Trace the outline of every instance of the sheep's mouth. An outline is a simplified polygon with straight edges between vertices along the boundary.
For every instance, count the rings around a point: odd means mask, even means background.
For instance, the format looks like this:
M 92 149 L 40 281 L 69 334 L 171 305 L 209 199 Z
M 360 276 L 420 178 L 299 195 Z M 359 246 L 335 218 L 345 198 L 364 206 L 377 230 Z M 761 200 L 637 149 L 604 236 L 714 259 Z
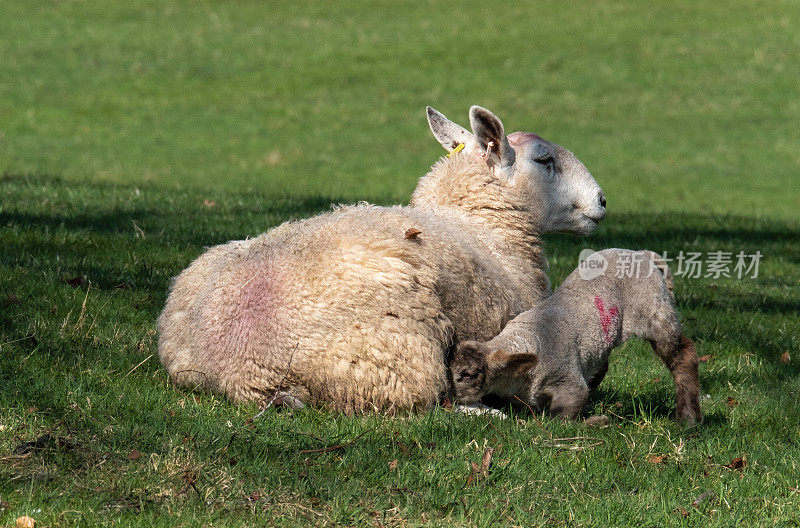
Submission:
M 597 226 L 601 220 L 605 219 L 605 211 L 602 215 L 596 216 L 590 216 L 584 213 L 581 214 L 588 220 L 592 222 L 594 226 Z
M 586 236 L 594 232 L 602 218 L 593 218 L 581 212 L 571 218 L 568 226 L 561 226 L 561 228 L 550 229 L 549 232 L 556 232 L 568 234 L 572 234 L 582 236 Z
M 587 220 L 593 227 L 597 227 L 599 225 L 600 219 L 594 218 L 584 214 L 583 216 L 585 220 Z
M 582 214 L 584 224 L 583 235 L 588 235 L 595 231 L 599 224 L 602 218 L 594 218 L 585 214 Z

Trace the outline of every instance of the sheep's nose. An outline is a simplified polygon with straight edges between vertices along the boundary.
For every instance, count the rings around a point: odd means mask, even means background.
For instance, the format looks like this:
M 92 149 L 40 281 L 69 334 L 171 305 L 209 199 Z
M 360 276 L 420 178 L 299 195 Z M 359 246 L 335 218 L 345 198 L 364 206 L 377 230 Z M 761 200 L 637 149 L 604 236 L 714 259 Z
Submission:
M 606 200 L 604 194 L 602 190 L 599 190 L 597 197 L 597 205 L 595 209 L 595 215 L 590 217 L 597 222 L 603 220 L 606 216 Z

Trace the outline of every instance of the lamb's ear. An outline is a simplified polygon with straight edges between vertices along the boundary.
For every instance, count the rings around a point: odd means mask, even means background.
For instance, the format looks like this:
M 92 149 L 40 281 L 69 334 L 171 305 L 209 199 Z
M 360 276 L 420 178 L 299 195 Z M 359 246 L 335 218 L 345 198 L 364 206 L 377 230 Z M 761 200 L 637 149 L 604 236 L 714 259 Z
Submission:
M 481 151 L 488 153 L 487 163 L 491 165 L 499 165 L 502 169 L 512 166 L 515 161 L 515 153 L 506 136 L 501 121 L 493 113 L 486 109 L 478 106 L 472 106 L 470 110 L 470 121 L 474 137 Z
M 452 152 L 456 148 L 463 143 L 468 150 L 473 151 L 477 149 L 476 142 L 473 134 L 462 127 L 446 118 L 443 114 L 429 106 L 427 108 L 427 117 L 430 129 L 436 139 L 448 152 Z
M 523 375 L 534 368 L 538 363 L 538 354 L 534 353 L 510 353 L 501 349 L 487 353 L 486 359 L 487 367 L 496 375 L 502 373 L 503 375 L 515 377 Z

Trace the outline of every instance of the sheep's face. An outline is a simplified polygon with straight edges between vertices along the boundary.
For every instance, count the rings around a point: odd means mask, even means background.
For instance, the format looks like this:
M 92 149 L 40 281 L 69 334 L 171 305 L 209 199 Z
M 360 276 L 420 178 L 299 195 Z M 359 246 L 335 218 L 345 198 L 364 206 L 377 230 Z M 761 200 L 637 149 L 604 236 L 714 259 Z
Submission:
M 534 134 L 521 132 L 515 132 L 508 136 L 509 143 L 516 153 L 516 160 L 510 176 L 520 192 L 526 194 L 526 202 L 530 204 L 532 212 L 541 214 L 541 232 L 559 231 L 587 235 L 594 231 L 598 224 L 606 215 L 606 203 L 603 191 L 583 164 L 571 152 L 556 144 L 549 142 Z
M 501 396 L 509 396 L 517 392 L 526 381 L 528 372 L 538 364 L 538 354 L 512 354 L 500 349 L 495 350 L 482 343 L 467 340 L 457 346 L 450 364 L 455 402 L 466 404 L 476 403 L 485 395 L 491 393 Z
M 605 197 L 600 187 L 583 164 L 569 151 L 534 134 L 519 132 L 506 136 L 501 122 L 492 112 L 474 105 L 470 110 L 471 132 L 450 121 L 438 111 L 428 107 L 428 121 L 433 134 L 443 147 L 451 152 L 463 145 L 465 154 L 482 158 L 494 171 L 498 178 L 505 178 L 538 221 L 539 232 L 563 231 L 584 235 L 591 234 L 605 215 Z

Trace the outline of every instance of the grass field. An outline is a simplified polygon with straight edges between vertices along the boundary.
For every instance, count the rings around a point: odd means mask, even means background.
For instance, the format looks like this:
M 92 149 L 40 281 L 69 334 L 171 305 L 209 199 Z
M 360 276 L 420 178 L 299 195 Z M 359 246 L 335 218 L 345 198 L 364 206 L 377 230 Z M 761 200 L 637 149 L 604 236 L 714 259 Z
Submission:
M 0 10 L 0 527 L 28 514 L 44 526 L 750 526 L 800 525 L 800 126 L 800 5 L 794 2 L 731 2 L 725 8 L 685 1 L 657 4 L 632 2 L 480 4 L 372 2 L 291 2 L 27 2 L 7 0 Z M 609 216 L 592 237 L 548 236 L 547 245 L 554 285 L 574 269 L 580 249 L 617 246 L 669 252 L 762 252 L 758 278 L 677 278 L 676 292 L 686 332 L 710 358 L 701 365 L 703 426 L 682 430 L 671 418 L 674 396 L 668 374 L 642 342 L 631 342 L 612 357 L 611 371 L 590 406 L 611 416 L 611 426 L 600 430 L 523 414 L 511 419 L 463 416 L 441 409 L 411 417 L 345 417 L 318 409 L 258 414 L 257 406 L 236 406 L 215 397 L 176 390 L 159 365 L 154 327 L 171 279 L 209 245 L 255 235 L 288 219 L 312 215 L 340 202 L 406 203 L 419 176 L 443 153 L 424 123 L 427 103 L 465 125 L 468 105 L 480 104 L 497 112 L 509 130 L 534 131 L 575 151 L 607 193 Z M 490 471 L 471 474 L 489 446 L 495 450 Z

